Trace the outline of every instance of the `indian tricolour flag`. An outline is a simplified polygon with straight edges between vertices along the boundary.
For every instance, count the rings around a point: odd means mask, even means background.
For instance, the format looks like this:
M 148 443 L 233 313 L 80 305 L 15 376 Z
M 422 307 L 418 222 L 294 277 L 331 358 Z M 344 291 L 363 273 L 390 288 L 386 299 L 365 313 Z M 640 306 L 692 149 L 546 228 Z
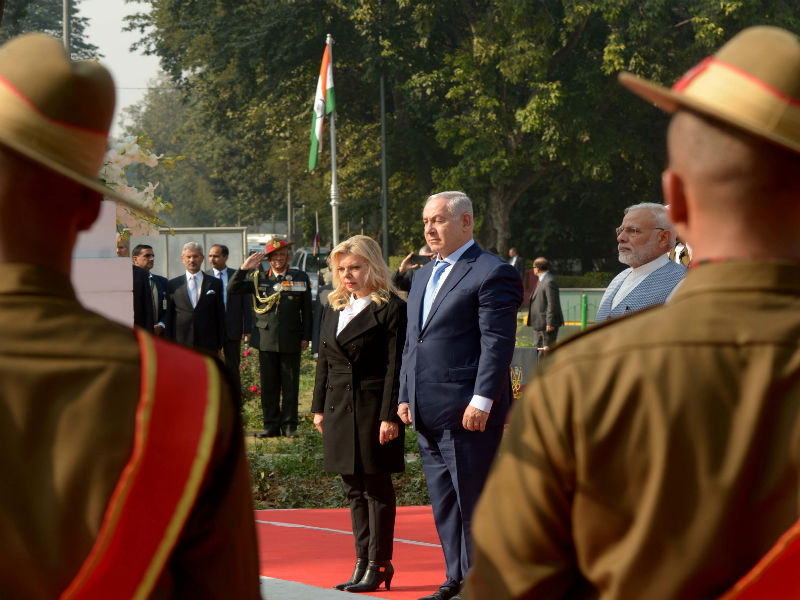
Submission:
M 312 123 L 310 138 L 311 142 L 308 167 L 310 172 L 316 167 L 318 155 L 321 151 L 324 116 L 335 110 L 335 97 L 332 68 L 331 47 L 330 43 L 326 45 L 323 57 L 314 101 Z

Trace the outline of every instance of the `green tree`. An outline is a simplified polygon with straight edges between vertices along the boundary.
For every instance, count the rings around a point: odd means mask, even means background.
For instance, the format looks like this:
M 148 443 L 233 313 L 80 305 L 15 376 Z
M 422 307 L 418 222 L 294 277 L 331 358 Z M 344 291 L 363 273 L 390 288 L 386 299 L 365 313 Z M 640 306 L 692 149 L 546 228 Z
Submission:
M 378 79 L 382 73 L 387 82 L 390 186 L 390 235 L 394 248 L 411 249 L 421 242 L 420 211 L 423 198 L 440 189 L 465 189 L 477 204 L 478 239 L 505 252 L 513 236 L 533 239 L 531 252 L 582 259 L 588 268 L 596 257 L 614 256 L 610 234 L 625 204 L 659 198 L 659 175 L 663 165 L 663 116 L 626 92 L 615 82 L 618 71 L 625 69 L 668 84 L 743 27 L 757 22 L 777 24 L 797 31 L 796 9 L 784 0 L 599 0 L 591 3 L 572 0 L 412 0 L 141 0 L 151 11 L 132 18 L 130 27 L 141 30 L 143 48 L 158 55 L 173 80 L 191 92 L 207 131 L 228 137 L 241 168 L 219 175 L 244 198 L 251 189 L 285 190 L 287 179 L 308 217 L 327 214 L 328 173 L 322 168 L 305 173 L 312 97 L 326 32 L 335 36 L 334 65 L 337 99 L 338 157 L 343 222 L 379 234 Z
M 177 86 L 162 75 L 140 102 L 125 110 L 126 135 L 136 136 L 144 132 L 148 135 L 155 151 L 169 155 L 179 155 L 186 157 L 176 165 L 174 170 L 160 169 L 154 173 L 148 170 L 136 170 L 131 177 L 135 181 L 145 177 L 157 178 L 160 185 L 159 192 L 173 207 L 172 214 L 164 219 L 171 226 L 234 225 L 259 220 L 269 208 L 262 200 L 272 188 L 263 189 L 267 182 L 247 171 L 256 169 L 242 152 L 237 139 L 243 134 L 239 129 L 222 132 L 210 130 L 201 101 Z M 254 188 L 249 184 L 255 180 L 261 187 Z
M 0 4 L 0 15 L 2 19 L 0 26 L 0 44 L 11 38 L 26 32 L 40 31 L 58 37 L 62 36 L 63 29 L 62 25 L 63 7 L 62 0 L 10 0 Z M 73 0 L 70 13 L 71 17 L 71 54 L 74 59 L 91 59 L 100 57 L 97 47 L 85 40 L 85 31 L 89 19 L 78 14 L 80 0 Z

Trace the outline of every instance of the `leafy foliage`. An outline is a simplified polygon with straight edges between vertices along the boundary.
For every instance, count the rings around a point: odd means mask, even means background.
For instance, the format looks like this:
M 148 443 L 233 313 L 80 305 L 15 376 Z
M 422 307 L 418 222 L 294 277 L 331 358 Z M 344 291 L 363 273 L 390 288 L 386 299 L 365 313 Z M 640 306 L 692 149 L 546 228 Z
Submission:
M 37 31 L 46 33 L 61 38 L 63 29 L 62 25 L 63 9 L 62 0 L 7 0 L 3 3 L 2 18 L 2 23 L 0 27 L 0 44 L 20 34 Z M 76 59 L 86 59 L 99 58 L 98 48 L 85 39 L 85 32 L 88 21 L 87 17 L 78 16 L 78 5 L 81 0 L 73 0 L 70 13 L 71 14 L 70 25 L 72 57 Z
M 419 215 L 423 198 L 437 189 L 465 189 L 476 203 L 479 241 L 504 253 L 511 241 L 525 256 L 580 257 L 586 270 L 614 265 L 612 232 L 626 204 L 659 198 L 666 117 L 620 88 L 615 76 L 623 68 L 667 85 L 747 24 L 768 23 L 798 30 L 798 13 L 787 0 L 532 0 L 413 0 L 137 0 L 151 9 L 130 19 L 130 27 L 142 32 L 142 48 L 161 57 L 162 65 L 184 97 L 185 122 L 214 149 L 195 147 L 203 157 L 202 179 L 209 187 L 205 203 L 222 225 L 247 215 L 275 211 L 281 204 L 287 180 L 305 208 L 304 232 L 311 237 L 315 210 L 325 216 L 320 229 L 327 232 L 327 172 L 305 173 L 311 102 L 326 32 L 338 40 L 334 50 L 342 229 L 380 236 L 379 199 L 380 164 L 378 90 L 381 75 L 386 81 L 391 253 L 421 245 Z

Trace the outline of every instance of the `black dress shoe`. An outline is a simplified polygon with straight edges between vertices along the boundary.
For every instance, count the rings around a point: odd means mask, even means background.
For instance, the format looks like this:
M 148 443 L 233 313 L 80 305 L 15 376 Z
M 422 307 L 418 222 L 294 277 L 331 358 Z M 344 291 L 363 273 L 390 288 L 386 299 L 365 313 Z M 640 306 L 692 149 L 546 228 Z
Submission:
M 257 433 L 254 437 L 261 439 L 265 438 L 278 437 L 280 436 L 280 431 L 276 430 L 267 430 Z
M 286 438 L 293 438 L 297 437 L 296 430 L 294 429 L 287 429 L 284 434 Z
M 448 586 L 446 585 L 441 587 L 431 595 L 420 598 L 419 600 L 459 600 L 460 597 L 459 588 L 455 586 Z

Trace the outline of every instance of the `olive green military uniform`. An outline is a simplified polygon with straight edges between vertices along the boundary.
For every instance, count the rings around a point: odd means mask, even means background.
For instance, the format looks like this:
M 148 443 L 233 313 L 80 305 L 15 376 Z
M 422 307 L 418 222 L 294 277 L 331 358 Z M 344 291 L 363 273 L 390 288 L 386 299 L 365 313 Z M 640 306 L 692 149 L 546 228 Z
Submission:
M 272 436 L 281 432 L 291 434 L 297 429 L 301 341 L 311 339 L 312 318 L 310 284 L 307 275 L 299 270 L 290 267 L 284 276 L 277 276 L 271 271 L 258 270 L 258 291 L 253 277 L 255 271 L 237 270 L 228 282 L 228 294 L 249 294 L 254 296 L 255 322 L 249 345 L 259 350 L 262 407 L 265 431 Z M 283 401 L 281 406 L 281 390 L 283 394 Z
M 544 598 L 665 599 L 718 597 L 752 567 L 800 515 L 800 265 L 743 261 L 700 265 L 690 271 L 668 305 L 590 331 L 561 345 L 527 386 L 525 396 L 511 414 L 511 428 L 473 517 L 474 559 L 465 594 L 470 599 Z
M 36 266 L 5 264 L 0 286 L 0 462 L 0 597 L 40 600 L 57 598 L 76 574 L 96 540 L 111 494 L 132 451 L 137 403 L 140 395 L 141 365 L 139 345 L 133 331 L 81 307 L 67 278 L 60 273 Z M 249 479 L 240 425 L 228 386 L 224 386 L 217 436 L 205 478 L 194 506 L 150 598 L 259 598 L 258 562 Z M 158 502 L 160 490 L 153 490 L 153 503 Z

